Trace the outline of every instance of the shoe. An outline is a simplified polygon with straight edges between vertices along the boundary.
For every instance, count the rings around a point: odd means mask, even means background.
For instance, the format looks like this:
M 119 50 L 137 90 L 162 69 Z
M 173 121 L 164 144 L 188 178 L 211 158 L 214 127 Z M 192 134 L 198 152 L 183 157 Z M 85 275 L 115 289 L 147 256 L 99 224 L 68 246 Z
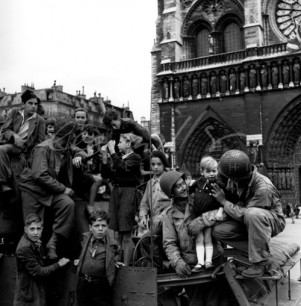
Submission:
M 255 278 L 260 277 L 265 273 L 266 269 L 266 263 L 264 260 L 263 262 L 255 263 L 253 265 L 246 269 L 242 272 L 242 276 L 246 277 L 247 278 Z
M 201 272 L 199 271 L 203 270 L 204 267 L 205 266 L 199 263 L 191 270 L 193 273 Z
M 214 264 L 213 266 L 212 262 L 206 262 L 205 264 L 205 268 L 206 270 L 214 268 Z

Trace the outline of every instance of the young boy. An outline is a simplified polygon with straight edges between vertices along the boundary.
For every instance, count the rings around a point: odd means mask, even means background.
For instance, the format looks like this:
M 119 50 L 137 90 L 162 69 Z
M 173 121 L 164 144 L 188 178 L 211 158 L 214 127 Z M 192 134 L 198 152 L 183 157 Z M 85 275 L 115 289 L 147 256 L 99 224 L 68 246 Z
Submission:
M 198 182 L 199 191 L 195 194 L 191 212 L 192 219 L 201 215 L 206 225 L 206 227 L 196 236 L 196 250 L 198 261 L 192 272 L 199 272 L 203 268 L 209 269 L 213 267 L 212 261 L 213 247 L 211 232 L 212 228 L 210 227 L 217 221 L 221 221 L 225 219 L 222 206 L 210 195 L 212 184 L 216 183 L 218 172 L 218 163 L 212 156 L 206 156 L 201 159 L 200 166 L 201 178 Z
M 108 214 L 104 211 L 95 211 L 90 214 L 89 223 L 90 232 L 84 233 L 84 238 L 82 244 L 82 251 L 78 263 L 77 273 L 79 277 L 79 280 L 77 288 L 77 306 L 97 305 L 108 306 L 112 305 L 112 291 L 111 287 L 115 277 L 116 269 L 124 263 L 119 262 L 120 254 L 119 248 L 117 243 L 114 239 L 110 237 L 108 230 Z
M 23 305 L 32 306 L 37 305 L 42 306 L 46 305 L 45 289 L 44 282 L 46 277 L 61 267 L 65 266 L 70 260 L 62 257 L 58 262 L 48 266 L 44 266 L 44 251 L 40 241 L 43 229 L 43 221 L 37 214 L 29 214 L 25 221 L 24 235 L 22 237 L 17 247 L 16 253 L 17 265 L 17 276 L 14 303 L 15 306 L 25 306 Z

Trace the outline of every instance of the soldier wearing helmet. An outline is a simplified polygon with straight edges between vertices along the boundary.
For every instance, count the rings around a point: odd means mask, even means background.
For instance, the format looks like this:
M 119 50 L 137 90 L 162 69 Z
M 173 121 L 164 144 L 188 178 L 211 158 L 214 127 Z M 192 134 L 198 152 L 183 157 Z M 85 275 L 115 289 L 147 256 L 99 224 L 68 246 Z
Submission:
M 185 181 L 185 174 L 177 171 L 169 171 L 163 173 L 160 182 L 161 189 L 166 195 L 172 199 L 172 205 L 168 208 L 163 216 L 163 247 L 171 266 L 180 277 L 186 277 L 192 274 L 192 269 L 197 263 L 195 239 L 189 235 L 186 225 L 185 220 L 189 215 L 190 207 L 190 202 L 188 196 L 188 187 Z M 202 301 L 207 300 L 209 304 L 205 303 L 204 305 L 222 305 L 222 298 L 226 298 L 223 294 L 227 294 L 227 290 L 224 290 L 226 284 L 221 280 L 217 280 L 216 282 L 207 284 L 201 284 L 186 286 L 185 290 L 188 296 L 189 301 L 189 305 L 199 305 Z M 220 264 L 221 254 L 215 241 L 213 253 L 213 264 Z
M 212 196 L 224 207 L 224 211 L 232 218 L 214 226 L 212 234 L 218 241 L 235 240 L 237 241 L 248 240 L 248 256 L 252 266 L 242 272 L 243 276 L 251 278 L 260 277 L 265 273 L 270 255 L 268 245 L 270 238 L 282 232 L 285 226 L 285 220 L 280 199 L 280 195 L 278 191 L 269 179 L 263 175 L 257 172 L 256 167 L 251 165 L 248 155 L 240 150 L 229 150 L 222 155 L 220 162 L 220 173 L 230 180 L 232 180 L 237 187 L 237 192 L 239 199 L 237 203 L 232 203 L 226 200 L 224 193 L 219 186 L 215 185 L 212 192 Z

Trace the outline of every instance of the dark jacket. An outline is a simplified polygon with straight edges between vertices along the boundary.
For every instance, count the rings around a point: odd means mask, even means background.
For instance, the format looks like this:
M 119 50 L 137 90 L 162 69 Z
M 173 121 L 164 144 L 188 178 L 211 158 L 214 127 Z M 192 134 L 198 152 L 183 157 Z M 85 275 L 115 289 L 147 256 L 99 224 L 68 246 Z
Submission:
M 255 207 L 269 210 L 274 217 L 280 219 L 284 229 L 285 225 L 285 222 L 280 195 L 278 191 L 270 180 L 270 179 L 263 175 L 257 172 L 257 169 L 254 165 L 253 168 L 252 177 L 247 187 L 242 190 L 238 204 L 234 204 L 229 201 L 228 200 L 224 206 L 225 212 L 233 218 L 239 221 L 244 222 L 244 216 L 247 209 L 251 207 Z
M 1 134 L 0 141 L 2 144 L 9 143 L 14 144 L 14 136 L 19 130 L 21 126 L 22 122 L 22 116 L 19 111 L 22 109 L 18 108 L 13 108 L 9 113 L 1 129 Z M 36 114 L 36 118 L 31 119 L 29 124 L 28 135 L 26 142 L 26 146 L 25 151 L 30 152 L 38 144 L 45 140 L 45 121 L 40 115 Z
M 109 233 L 107 231 L 106 236 L 106 242 L 107 240 L 106 247 L 106 276 L 108 281 L 110 285 L 112 285 L 114 281 L 116 272 L 116 268 L 115 263 L 119 261 L 120 261 L 120 256 L 121 256 L 119 248 L 117 243 L 114 239 L 110 237 Z M 89 244 L 93 236 L 91 232 L 87 232 L 83 234 L 82 250 L 79 259 L 79 261 L 77 269 L 77 274 L 80 274 L 82 269 L 84 257 L 88 249 Z
M 73 178 L 73 170 L 72 159 L 73 155 L 85 157 L 86 155 L 84 152 L 75 147 L 69 149 L 64 152 L 56 150 L 52 144 L 55 139 L 49 138 L 34 148 L 31 158 L 31 168 L 25 168 L 20 177 L 19 185 L 20 189 L 29 193 L 43 204 L 47 206 L 51 206 L 53 195 L 63 193 L 66 188 L 72 186 Z M 66 181 L 68 181 L 68 185 L 66 186 L 59 181 L 59 174 L 63 160 L 66 162 Z
M 44 281 L 46 277 L 55 271 L 60 267 L 58 263 L 53 264 L 48 266 L 44 266 L 44 252 L 41 245 L 40 249 L 33 242 L 28 239 L 26 234 L 24 234 L 19 242 L 16 250 L 17 270 L 17 276 L 15 292 L 14 305 L 17 306 L 42 306 L 46 305 Z

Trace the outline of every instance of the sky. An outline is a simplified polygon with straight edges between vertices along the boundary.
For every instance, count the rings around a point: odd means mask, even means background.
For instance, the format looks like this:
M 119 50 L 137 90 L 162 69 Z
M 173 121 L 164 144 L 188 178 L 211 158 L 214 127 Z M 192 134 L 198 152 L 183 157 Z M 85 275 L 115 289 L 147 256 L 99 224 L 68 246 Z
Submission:
M 110 99 L 113 105 L 118 106 L 129 105 L 134 115 L 135 120 L 139 121 L 141 116 L 150 119 L 151 83 L 151 51 L 155 37 L 155 25 L 157 14 L 157 0 L 0 0 L 0 88 L 8 93 L 21 92 L 21 85 L 34 83 L 35 89 L 50 88 L 56 79 L 56 85 L 63 85 L 63 91 L 75 95 L 84 85 L 84 92 L 88 98 L 92 97 L 95 91 L 104 97 Z

